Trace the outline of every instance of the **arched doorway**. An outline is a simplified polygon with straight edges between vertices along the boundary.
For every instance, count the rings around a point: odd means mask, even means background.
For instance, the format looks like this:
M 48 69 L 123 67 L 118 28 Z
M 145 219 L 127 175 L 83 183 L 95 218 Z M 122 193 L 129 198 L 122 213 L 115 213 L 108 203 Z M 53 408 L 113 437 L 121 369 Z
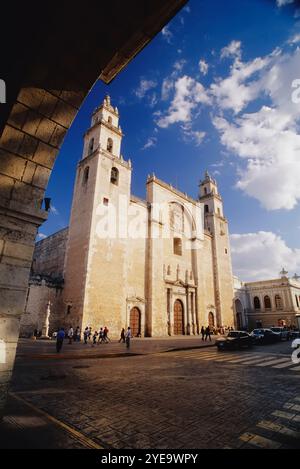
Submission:
M 141 314 L 140 310 L 136 307 L 133 307 L 130 312 L 130 324 L 131 332 L 133 337 L 137 337 L 141 335 Z
M 236 299 L 235 302 L 236 320 L 236 324 L 237 330 L 240 330 L 243 326 L 242 315 L 243 311 L 243 307 L 241 301 L 238 299 Z
M 214 314 L 211 312 L 209 312 L 208 317 L 208 324 L 210 328 L 214 328 L 215 324 Z
M 174 335 L 183 335 L 184 333 L 184 313 L 183 304 L 180 300 L 176 300 L 174 304 Z

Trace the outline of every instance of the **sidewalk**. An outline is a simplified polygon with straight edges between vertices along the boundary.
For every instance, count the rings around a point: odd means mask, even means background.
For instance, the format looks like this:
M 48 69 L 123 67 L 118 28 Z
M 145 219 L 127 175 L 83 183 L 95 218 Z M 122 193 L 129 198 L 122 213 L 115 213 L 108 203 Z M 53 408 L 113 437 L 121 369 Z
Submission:
M 134 355 L 141 355 L 191 349 L 214 346 L 217 336 L 212 336 L 212 341 L 202 341 L 200 336 L 181 336 L 180 337 L 148 338 L 136 338 L 132 339 L 130 349 L 126 348 L 125 344 L 119 342 L 114 340 L 106 344 L 101 344 L 93 346 L 91 342 L 87 344 L 81 342 L 69 344 L 66 338 L 61 352 L 56 354 L 55 340 L 51 340 L 47 341 L 43 340 L 19 339 L 17 351 L 17 360 L 36 359 L 40 360 L 47 359 L 72 359 L 101 358 L 109 358 Z

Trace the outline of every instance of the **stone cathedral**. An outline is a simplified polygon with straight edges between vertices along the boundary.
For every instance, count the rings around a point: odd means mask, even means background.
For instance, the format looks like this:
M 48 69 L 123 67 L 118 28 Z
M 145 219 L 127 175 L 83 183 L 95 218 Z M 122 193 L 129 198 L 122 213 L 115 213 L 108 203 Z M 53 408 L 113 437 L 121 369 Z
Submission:
M 107 95 L 102 104 L 93 112 L 90 128 L 85 132 L 82 158 L 78 165 L 69 227 L 37 243 L 28 295 L 21 328 L 23 332 L 40 327 L 42 311 L 46 311 L 47 301 L 51 303 L 50 329 L 54 330 L 60 325 L 84 328 L 90 325 L 94 330 L 107 325 L 112 337 L 117 337 L 123 327 L 131 326 L 134 336 L 198 335 L 202 325 L 220 326 L 233 325 L 233 301 L 234 297 L 228 227 L 216 181 L 207 172 L 199 185 L 199 195 L 197 201 L 153 175 L 149 176 L 146 183 L 146 200 L 131 195 L 131 182 L 132 168 L 130 160 L 126 161 L 121 154 L 122 131 L 119 122 L 119 114 Z

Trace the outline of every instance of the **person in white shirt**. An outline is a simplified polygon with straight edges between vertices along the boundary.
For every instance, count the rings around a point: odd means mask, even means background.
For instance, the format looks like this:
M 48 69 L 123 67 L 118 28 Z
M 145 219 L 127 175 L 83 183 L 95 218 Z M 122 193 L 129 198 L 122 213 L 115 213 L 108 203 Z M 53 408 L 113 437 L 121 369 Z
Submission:
M 69 344 L 72 344 L 73 337 L 74 335 L 74 331 L 71 325 L 68 331 Z
M 131 329 L 129 326 L 125 334 L 126 347 L 129 348 L 130 346 L 130 339 L 132 338 Z

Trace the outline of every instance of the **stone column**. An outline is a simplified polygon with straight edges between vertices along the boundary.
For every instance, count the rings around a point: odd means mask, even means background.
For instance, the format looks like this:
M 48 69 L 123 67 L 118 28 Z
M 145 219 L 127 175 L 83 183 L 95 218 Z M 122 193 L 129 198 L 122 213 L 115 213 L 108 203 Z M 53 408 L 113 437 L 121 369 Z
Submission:
M 6 358 L 5 363 L 0 363 L 0 419 L 2 414 L 14 361 L 19 332 L 20 318 L 24 309 L 35 240 L 38 228 L 47 218 L 47 213 L 42 207 L 45 190 L 58 150 L 69 127 L 77 111 L 83 97 L 75 92 L 65 93 L 61 90 L 49 92 L 40 88 L 32 88 L 28 87 L 22 88 L 12 109 L 6 125 L 0 137 L 0 340 L 6 351 Z
M 48 339 L 50 338 L 48 334 L 49 334 L 49 321 L 51 309 L 50 305 L 50 301 L 48 301 L 46 311 L 46 315 L 43 326 L 42 327 L 42 334 L 41 339 Z

